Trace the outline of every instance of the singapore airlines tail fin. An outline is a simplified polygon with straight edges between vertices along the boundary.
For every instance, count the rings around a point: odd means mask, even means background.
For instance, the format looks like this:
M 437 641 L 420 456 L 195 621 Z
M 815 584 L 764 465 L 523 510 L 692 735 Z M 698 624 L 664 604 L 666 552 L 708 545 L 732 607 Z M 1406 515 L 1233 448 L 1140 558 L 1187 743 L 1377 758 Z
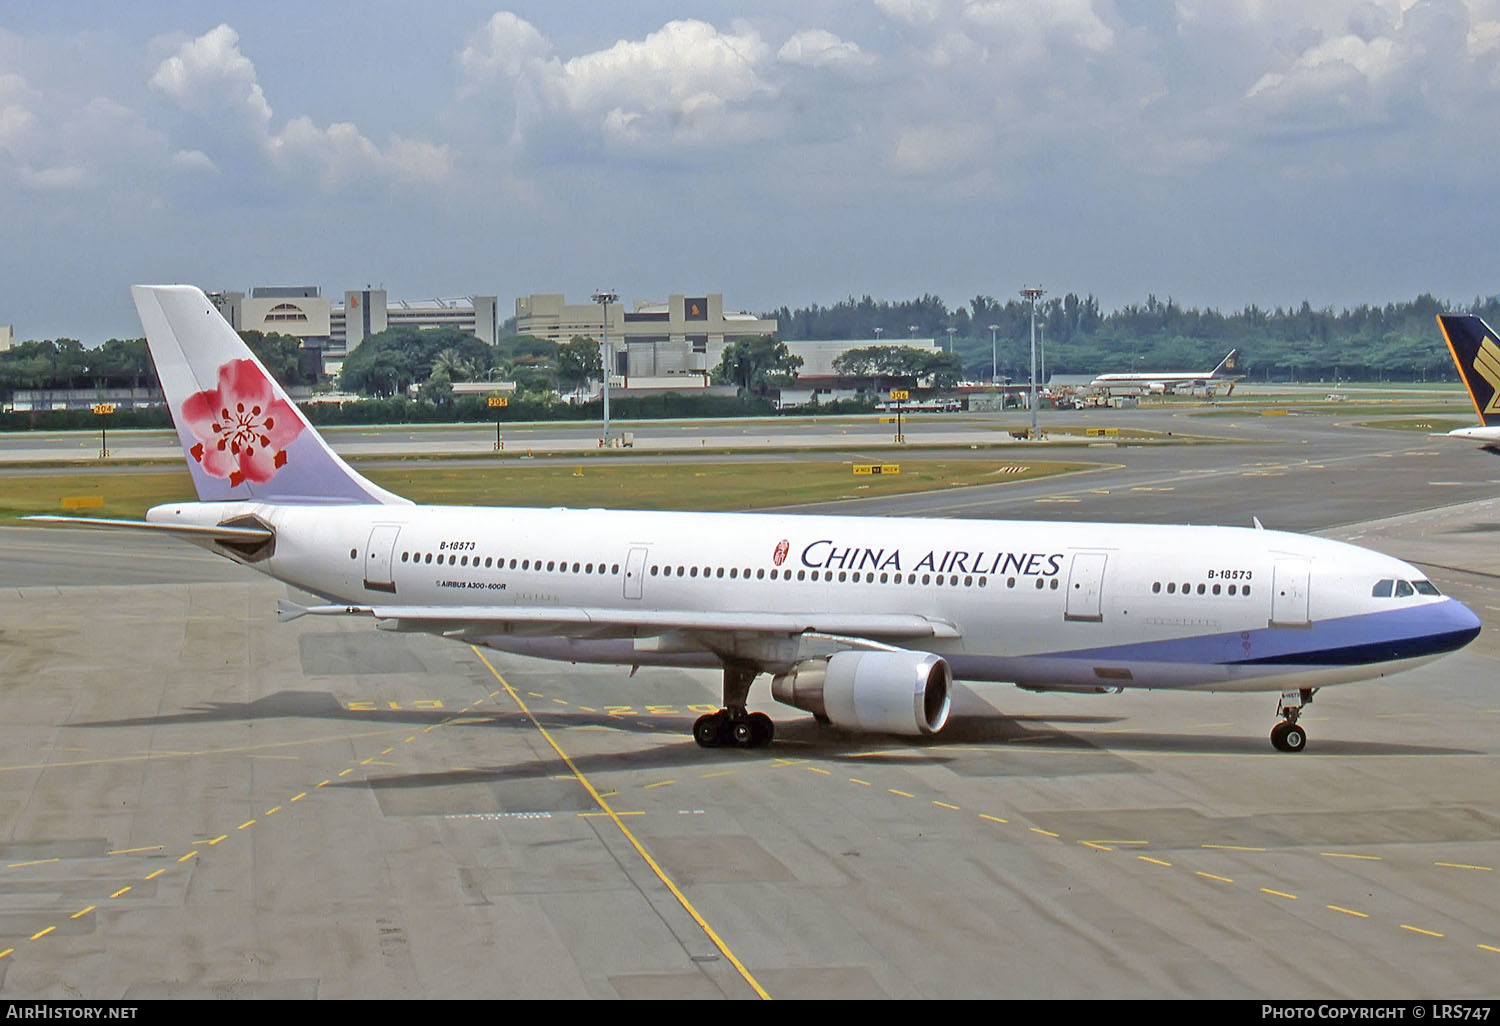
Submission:
M 1500 338 L 1480 317 L 1472 315 L 1439 315 L 1437 319 L 1454 361 L 1484 427 L 1500 427 Z
M 190 286 L 132 286 L 132 294 L 200 501 L 254 500 L 285 503 L 408 504 L 407 500 L 376 486 L 353 470 L 328 446 L 200 289 Z

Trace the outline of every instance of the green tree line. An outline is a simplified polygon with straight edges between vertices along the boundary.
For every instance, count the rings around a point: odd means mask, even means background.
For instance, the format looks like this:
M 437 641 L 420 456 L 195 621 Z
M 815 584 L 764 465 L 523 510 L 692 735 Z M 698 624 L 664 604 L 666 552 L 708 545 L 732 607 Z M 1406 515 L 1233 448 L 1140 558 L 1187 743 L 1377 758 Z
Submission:
M 1239 348 L 1243 372 L 1255 379 L 1457 380 L 1434 318 L 1439 313 L 1466 312 L 1479 314 L 1492 324 L 1500 323 L 1500 298 L 1477 298 L 1466 306 L 1442 301 L 1429 294 L 1383 306 L 1363 305 L 1337 312 L 1330 308 L 1314 309 L 1311 304 L 1267 310 L 1253 304 L 1233 313 L 1187 307 L 1154 296 L 1105 314 L 1094 296 L 1071 293 L 1043 297 L 1036 306 L 1038 334 L 1045 353 L 1047 373 L 1078 374 L 1137 370 L 1211 369 L 1230 348 Z M 937 296 L 928 294 L 915 300 L 894 302 L 850 298 L 827 307 L 783 308 L 763 315 L 778 318 L 781 337 L 804 339 L 878 339 L 894 345 L 912 337 L 934 338 L 961 358 L 966 378 L 989 379 L 992 357 L 1002 375 L 1024 379 L 1029 369 L 1031 309 L 1020 297 L 1001 301 L 983 294 L 952 310 Z

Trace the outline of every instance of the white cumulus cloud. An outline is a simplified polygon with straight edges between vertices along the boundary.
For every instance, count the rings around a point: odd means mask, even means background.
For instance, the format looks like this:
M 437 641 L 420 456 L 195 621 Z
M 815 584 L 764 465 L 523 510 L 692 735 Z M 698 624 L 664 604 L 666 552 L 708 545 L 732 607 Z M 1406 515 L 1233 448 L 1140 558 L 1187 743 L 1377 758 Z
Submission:
M 272 166 L 294 179 L 310 180 L 326 190 L 335 190 L 355 180 L 371 178 L 402 184 L 435 184 L 448 178 L 454 161 L 449 147 L 406 139 L 393 134 L 385 148 L 375 144 L 350 122 L 336 122 L 322 128 L 305 116 L 293 117 L 277 132 L 273 111 L 259 83 L 254 63 L 240 51 L 238 33 L 223 23 L 203 35 L 182 44 L 175 54 L 160 62 L 149 84 L 183 111 L 199 117 L 222 133 L 226 127 L 261 153 Z M 216 167 L 212 158 L 197 147 L 179 151 L 173 161 L 178 167 Z

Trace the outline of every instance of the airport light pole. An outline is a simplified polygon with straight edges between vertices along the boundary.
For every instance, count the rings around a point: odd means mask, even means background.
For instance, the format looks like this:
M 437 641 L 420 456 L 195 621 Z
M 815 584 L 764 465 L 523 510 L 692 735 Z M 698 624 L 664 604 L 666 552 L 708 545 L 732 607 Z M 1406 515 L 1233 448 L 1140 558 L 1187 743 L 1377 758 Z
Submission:
M 1040 367 L 1040 379 L 1045 382 L 1047 380 L 1045 360 L 1045 321 L 1037 327 Z
M 993 385 L 997 384 L 998 370 L 996 335 L 999 326 L 992 324 L 988 326 L 992 336 L 992 376 L 991 381 Z
M 608 338 L 608 307 L 610 303 L 618 301 L 618 294 L 610 291 L 600 291 L 592 295 L 593 300 L 601 305 L 603 313 L 603 327 L 601 347 L 601 356 L 603 383 L 602 391 L 603 409 L 603 434 L 600 445 L 608 447 L 610 438 L 610 417 L 609 386 L 613 360 Z
M 945 329 L 948 336 L 948 351 L 951 355 L 953 351 L 954 337 L 957 329 L 951 326 Z
M 1031 366 L 1030 398 L 1031 422 L 1030 436 L 1034 441 L 1038 436 L 1038 405 L 1037 372 L 1036 300 L 1046 293 L 1041 287 L 1028 286 L 1021 290 L 1021 296 L 1029 301 L 1031 310 Z

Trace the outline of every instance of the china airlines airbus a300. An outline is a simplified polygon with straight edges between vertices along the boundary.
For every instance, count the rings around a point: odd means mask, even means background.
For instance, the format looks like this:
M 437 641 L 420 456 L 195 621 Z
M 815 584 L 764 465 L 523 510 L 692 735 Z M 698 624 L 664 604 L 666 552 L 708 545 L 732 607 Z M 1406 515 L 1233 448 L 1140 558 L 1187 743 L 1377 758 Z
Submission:
M 1298 715 L 1319 687 L 1390 675 L 1459 648 L 1477 636 L 1481 623 L 1465 605 L 1443 596 L 1411 564 L 1348 544 L 1254 528 L 513 508 L 458 508 L 415 505 L 365 480 L 330 449 L 202 294 L 188 286 L 140 286 L 133 295 L 200 500 L 154 506 L 144 522 L 49 519 L 170 532 L 327 601 L 307 608 L 283 601 L 280 615 L 368 616 L 382 629 L 430 633 L 508 652 L 565 661 L 721 669 L 724 708 L 695 722 L 693 736 L 704 747 L 766 745 L 773 739 L 772 720 L 745 708 L 750 685 L 761 674 L 771 675 L 773 697 L 845 730 L 921 736 L 938 733 L 948 717 L 953 680 L 1012 683 L 1028 689 L 1091 692 L 1128 688 L 1274 692 L 1281 698 L 1272 744 L 1296 752 L 1306 743 Z

